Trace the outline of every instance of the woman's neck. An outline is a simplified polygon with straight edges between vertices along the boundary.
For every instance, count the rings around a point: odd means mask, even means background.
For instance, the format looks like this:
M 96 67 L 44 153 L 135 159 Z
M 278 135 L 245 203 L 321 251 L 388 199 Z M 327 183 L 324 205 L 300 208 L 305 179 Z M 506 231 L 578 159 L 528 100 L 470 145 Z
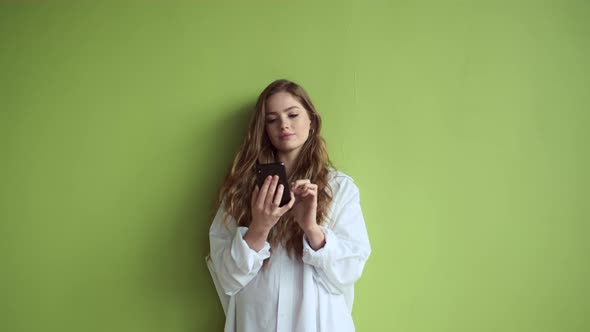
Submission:
M 293 171 L 296 164 L 298 155 L 299 153 L 299 149 L 291 151 L 285 153 L 279 152 L 277 156 L 277 161 L 283 162 L 285 165 L 287 175 L 288 179 L 291 175 Z

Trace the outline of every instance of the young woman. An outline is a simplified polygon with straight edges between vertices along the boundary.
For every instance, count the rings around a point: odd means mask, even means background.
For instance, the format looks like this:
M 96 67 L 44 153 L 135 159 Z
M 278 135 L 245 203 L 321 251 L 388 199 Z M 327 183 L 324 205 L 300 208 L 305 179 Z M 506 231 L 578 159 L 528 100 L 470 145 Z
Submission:
M 237 155 L 220 191 L 218 210 L 210 229 L 210 254 L 208 264 L 226 315 L 225 331 L 252 332 L 280 331 L 315 332 L 338 332 L 355 331 L 351 315 L 354 293 L 354 284 L 360 277 L 371 250 L 360 204 L 359 191 L 352 178 L 332 167 L 321 134 L 321 119 L 305 90 L 295 83 L 287 80 L 276 80 L 264 89 L 258 99 L 244 143 Z M 256 185 L 256 163 L 284 162 L 291 189 L 291 201 L 280 208 L 279 203 L 285 189 L 278 182 L 278 177 L 267 177 L 261 188 Z

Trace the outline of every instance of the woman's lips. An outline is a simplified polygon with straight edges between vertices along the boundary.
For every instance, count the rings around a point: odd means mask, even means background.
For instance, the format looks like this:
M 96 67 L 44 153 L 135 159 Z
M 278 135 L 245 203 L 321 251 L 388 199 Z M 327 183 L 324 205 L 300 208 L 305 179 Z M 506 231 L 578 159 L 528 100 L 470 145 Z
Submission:
M 288 140 L 292 138 L 293 136 L 294 138 L 294 134 L 288 134 L 286 135 L 281 135 L 280 138 L 282 140 Z

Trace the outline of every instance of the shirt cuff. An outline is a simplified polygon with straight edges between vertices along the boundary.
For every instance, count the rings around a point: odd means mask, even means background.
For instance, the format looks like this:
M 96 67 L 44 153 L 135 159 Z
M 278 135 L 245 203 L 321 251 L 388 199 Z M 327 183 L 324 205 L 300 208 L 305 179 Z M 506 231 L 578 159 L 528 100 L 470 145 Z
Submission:
M 334 234 L 333 231 L 324 226 L 320 226 L 320 228 L 325 235 L 325 242 L 324 246 L 316 251 L 309 245 L 308 240 L 306 235 L 304 233 L 303 240 L 303 257 L 302 255 L 303 262 L 320 268 L 324 268 L 330 260 L 330 256 L 333 247 L 337 246 L 337 239 Z
M 266 258 L 270 257 L 270 244 L 266 242 L 261 250 L 257 252 L 249 247 L 248 243 L 242 238 L 249 229 L 246 227 L 238 227 L 231 248 L 231 255 L 239 269 L 247 273 L 259 269 Z

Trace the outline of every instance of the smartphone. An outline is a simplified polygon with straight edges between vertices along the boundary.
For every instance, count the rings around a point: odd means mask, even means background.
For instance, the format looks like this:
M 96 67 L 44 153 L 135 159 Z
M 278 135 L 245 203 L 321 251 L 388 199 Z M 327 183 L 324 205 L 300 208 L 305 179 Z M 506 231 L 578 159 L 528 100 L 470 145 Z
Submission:
M 278 163 L 260 164 L 256 164 L 257 182 L 259 188 L 261 188 L 267 176 L 279 175 L 279 180 L 277 187 L 278 189 L 278 184 L 282 184 L 284 187 L 283 194 L 280 202 L 279 207 L 281 207 L 289 203 L 291 198 L 289 185 L 287 176 L 285 166 L 283 162 L 276 162 Z

